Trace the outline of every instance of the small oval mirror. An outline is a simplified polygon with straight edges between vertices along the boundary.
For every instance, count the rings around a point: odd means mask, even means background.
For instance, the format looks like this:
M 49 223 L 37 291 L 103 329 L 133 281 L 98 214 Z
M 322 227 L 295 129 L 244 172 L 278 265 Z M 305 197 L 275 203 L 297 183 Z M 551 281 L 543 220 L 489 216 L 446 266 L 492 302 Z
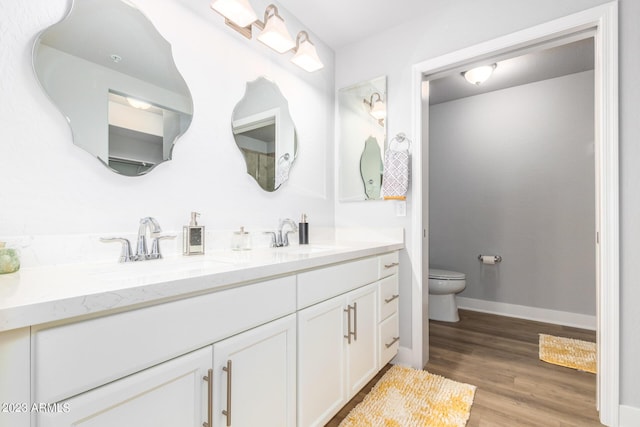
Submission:
M 163 161 L 170 160 L 175 141 L 190 125 L 193 112 L 193 103 L 188 87 L 174 64 L 170 45 L 158 32 L 150 21 L 128 1 L 114 0 L 75 0 L 66 18 L 42 32 L 34 44 L 33 63 L 37 78 L 44 90 L 70 123 L 74 144 L 88 151 L 115 172 L 130 176 L 145 174 Z
M 366 197 L 366 199 L 380 199 L 381 195 L 380 194 L 382 183 L 383 169 L 383 165 L 380 146 L 376 138 L 370 136 L 365 142 L 365 146 L 360 159 L 360 171 Z
M 276 191 L 288 178 L 290 169 L 295 159 L 297 152 L 297 136 L 294 124 L 289 112 L 288 103 L 276 84 L 265 78 L 261 77 L 254 81 L 247 83 L 244 97 L 237 104 L 232 115 L 232 129 L 235 141 L 246 161 L 247 171 L 265 191 Z

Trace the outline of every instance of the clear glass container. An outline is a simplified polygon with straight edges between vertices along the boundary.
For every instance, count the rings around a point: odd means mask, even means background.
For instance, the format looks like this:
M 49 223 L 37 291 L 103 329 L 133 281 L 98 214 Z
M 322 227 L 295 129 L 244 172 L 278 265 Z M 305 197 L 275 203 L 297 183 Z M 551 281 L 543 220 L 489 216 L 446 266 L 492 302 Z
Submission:
M 251 238 L 249 233 L 244 230 L 244 227 L 240 227 L 240 230 L 233 233 L 231 245 L 232 250 L 239 250 L 237 251 L 246 250 L 251 250 Z

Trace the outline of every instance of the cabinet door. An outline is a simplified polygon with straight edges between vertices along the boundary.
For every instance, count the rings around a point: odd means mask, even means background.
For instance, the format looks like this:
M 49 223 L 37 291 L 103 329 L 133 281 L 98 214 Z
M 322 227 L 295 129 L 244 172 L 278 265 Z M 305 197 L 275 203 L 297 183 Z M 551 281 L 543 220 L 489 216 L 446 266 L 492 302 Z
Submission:
M 203 378 L 207 376 L 212 360 L 212 348 L 209 346 L 153 367 L 48 407 L 42 407 L 36 416 L 38 427 L 56 426 L 103 427 L 137 427 L 142 425 L 168 427 L 182 426 L 201 427 L 206 420 L 208 400 L 207 385 Z
M 296 416 L 296 321 L 294 314 L 266 324 L 214 344 L 214 426 L 253 427 L 257 426 L 266 427 L 295 427 Z
M 298 355 L 298 425 L 303 427 L 322 426 L 347 402 L 345 381 L 346 375 L 344 348 L 346 341 L 346 300 L 344 296 L 339 296 L 307 308 L 298 312 L 298 332 L 299 336 Z
M 347 303 L 351 310 L 351 343 L 346 346 L 348 381 L 348 399 L 354 395 L 376 374 L 378 366 L 377 357 L 377 282 L 349 293 Z

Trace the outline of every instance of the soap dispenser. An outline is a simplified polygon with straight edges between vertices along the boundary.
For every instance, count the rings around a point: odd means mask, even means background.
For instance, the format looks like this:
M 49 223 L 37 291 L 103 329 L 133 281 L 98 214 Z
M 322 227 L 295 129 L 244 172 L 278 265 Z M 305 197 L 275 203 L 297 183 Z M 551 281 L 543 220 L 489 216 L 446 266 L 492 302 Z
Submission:
M 300 245 L 304 245 L 309 244 L 309 232 L 307 219 L 307 215 L 303 214 L 301 218 L 301 220 L 298 226 L 299 226 L 299 243 Z
M 191 255 L 204 254 L 205 244 L 205 227 L 197 224 L 197 217 L 201 215 L 196 212 L 191 212 L 191 220 L 189 225 L 183 227 L 183 255 Z

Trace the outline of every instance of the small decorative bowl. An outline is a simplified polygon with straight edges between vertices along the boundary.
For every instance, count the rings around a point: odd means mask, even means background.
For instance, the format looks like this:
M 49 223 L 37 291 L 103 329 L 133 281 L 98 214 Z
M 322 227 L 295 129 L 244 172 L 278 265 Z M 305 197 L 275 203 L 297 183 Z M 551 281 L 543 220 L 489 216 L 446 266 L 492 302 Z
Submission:
M 20 266 L 20 250 L 17 248 L 12 248 L 2 247 L 5 245 L 0 245 L 0 274 L 4 274 L 13 273 L 19 270 Z

